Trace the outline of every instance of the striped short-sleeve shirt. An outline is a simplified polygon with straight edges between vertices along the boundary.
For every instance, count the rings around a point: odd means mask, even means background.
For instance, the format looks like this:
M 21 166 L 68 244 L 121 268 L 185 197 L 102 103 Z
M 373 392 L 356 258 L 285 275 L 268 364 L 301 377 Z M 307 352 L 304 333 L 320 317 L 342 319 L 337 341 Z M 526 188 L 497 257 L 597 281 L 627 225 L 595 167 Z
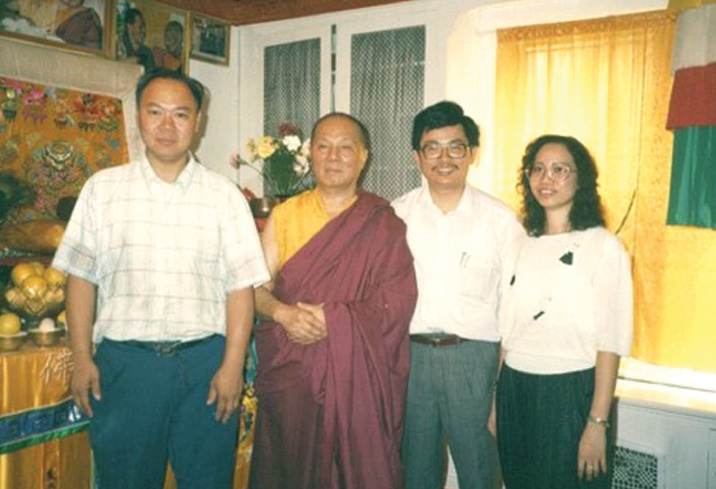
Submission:
M 225 311 L 227 294 L 233 290 L 254 286 L 270 280 L 255 226 L 245 199 L 229 180 L 203 167 L 192 158 L 174 183 L 167 183 L 158 178 L 145 156 L 140 161 L 99 171 L 91 177 L 84 186 L 53 262 L 53 266 L 97 285 L 97 310 L 93 333 L 95 343 L 105 337 L 116 340 L 165 341 L 175 340 L 186 341 L 216 333 L 225 334 Z

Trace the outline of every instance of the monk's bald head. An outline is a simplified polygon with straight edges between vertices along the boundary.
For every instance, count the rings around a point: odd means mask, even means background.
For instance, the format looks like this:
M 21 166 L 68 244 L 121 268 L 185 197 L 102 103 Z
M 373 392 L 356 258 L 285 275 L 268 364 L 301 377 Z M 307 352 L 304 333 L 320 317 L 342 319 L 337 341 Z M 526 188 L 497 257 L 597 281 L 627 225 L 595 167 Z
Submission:
M 349 121 L 353 125 L 360 140 L 366 150 L 370 151 L 370 136 L 368 131 L 364 124 L 356 118 L 347 113 L 339 112 L 334 112 L 322 116 L 314 125 L 311 134 L 311 139 L 314 139 L 318 128 L 323 124 L 329 124 L 334 120 L 341 119 Z

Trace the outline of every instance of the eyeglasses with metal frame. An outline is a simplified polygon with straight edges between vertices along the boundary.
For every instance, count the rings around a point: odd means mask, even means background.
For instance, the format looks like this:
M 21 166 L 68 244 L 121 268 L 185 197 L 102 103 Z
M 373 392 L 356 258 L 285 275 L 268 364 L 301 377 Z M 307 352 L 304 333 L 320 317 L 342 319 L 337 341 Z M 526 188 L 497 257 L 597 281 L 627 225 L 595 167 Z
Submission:
M 463 158 L 467 155 L 467 151 L 469 147 L 466 143 L 458 141 L 454 142 L 451 142 L 447 144 L 429 143 L 421 147 L 420 151 L 424 158 L 429 159 L 437 159 L 443 154 L 443 150 L 447 150 L 448 157 L 452 159 L 459 159 Z
M 558 182 L 565 181 L 572 173 L 576 173 L 577 169 L 566 163 L 555 163 L 548 167 L 540 163 L 535 163 L 524 171 L 528 179 L 541 179 L 546 175 L 553 180 Z

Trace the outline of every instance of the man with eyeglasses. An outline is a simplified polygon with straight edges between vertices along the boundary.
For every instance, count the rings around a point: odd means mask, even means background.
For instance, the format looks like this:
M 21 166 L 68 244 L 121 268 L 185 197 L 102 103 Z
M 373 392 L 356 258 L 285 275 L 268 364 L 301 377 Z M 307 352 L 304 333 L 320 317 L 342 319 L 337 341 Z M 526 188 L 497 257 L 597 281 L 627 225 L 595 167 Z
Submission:
M 397 214 L 406 222 L 408 243 L 414 258 L 418 285 L 418 302 L 410 325 L 411 353 L 407 406 L 402 451 L 408 489 L 436 489 L 444 487 L 448 445 L 456 468 L 460 489 L 497 488 L 499 483 L 496 445 L 487 428 L 499 355 L 499 343 L 497 311 L 508 260 L 515 243 L 525 233 L 511 210 L 498 200 L 467 184 L 468 171 L 476 156 L 479 143 L 479 128 L 457 103 L 442 101 L 421 111 L 413 120 L 412 145 L 416 161 L 424 177 L 424 184 L 392 202 Z

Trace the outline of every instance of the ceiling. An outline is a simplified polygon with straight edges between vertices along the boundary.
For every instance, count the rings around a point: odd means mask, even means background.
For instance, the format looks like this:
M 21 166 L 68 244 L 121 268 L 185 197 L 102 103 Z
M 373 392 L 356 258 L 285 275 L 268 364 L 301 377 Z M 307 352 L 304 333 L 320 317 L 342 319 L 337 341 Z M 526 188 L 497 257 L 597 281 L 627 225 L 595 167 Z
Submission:
M 162 2 L 187 10 L 218 18 L 234 25 L 240 25 L 279 20 L 331 12 L 400 2 L 410 0 L 162 0 Z

